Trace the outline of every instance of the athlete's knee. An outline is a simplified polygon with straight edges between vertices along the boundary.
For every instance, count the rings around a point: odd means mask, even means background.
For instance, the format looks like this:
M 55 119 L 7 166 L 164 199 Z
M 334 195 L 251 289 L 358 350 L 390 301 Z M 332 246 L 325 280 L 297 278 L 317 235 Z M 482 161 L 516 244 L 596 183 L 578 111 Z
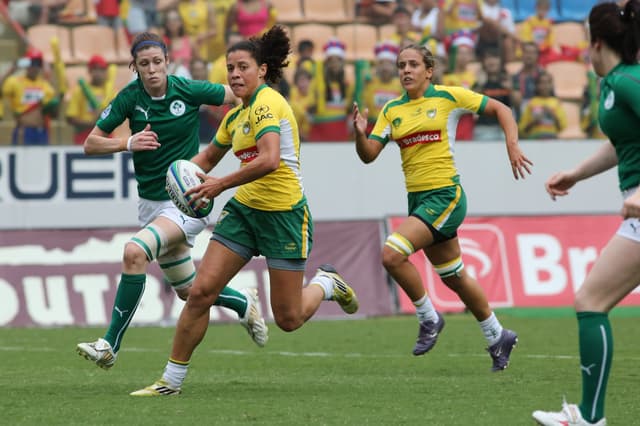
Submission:
M 473 279 L 464 269 L 464 264 L 460 256 L 450 261 L 436 265 L 434 265 L 434 269 L 444 283 L 451 289 L 456 292 L 464 286 L 472 284 Z
M 397 267 L 407 260 L 410 255 L 415 251 L 410 241 L 398 233 L 391 233 L 385 242 L 382 253 L 382 260 L 383 266 L 387 269 L 393 269 Z
M 584 290 L 584 286 L 576 292 L 574 300 L 574 307 L 577 312 L 592 311 L 600 311 L 604 308 L 598 304 L 594 297 Z
M 175 289 L 176 294 L 181 300 L 186 301 L 190 293 L 191 286 L 190 286 L 183 288 L 179 288 Z
M 274 312 L 274 319 L 277 326 L 282 330 L 286 332 L 290 332 L 294 331 L 299 328 L 305 323 L 301 316 L 292 311 Z
M 196 310 L 201 311 L 208 310 L 215 303 L 216 297 L 212 292 L 198 287 L 191 287 L 188 292 L 187 304 L 191 310 Z
M 123 256 L 123 262 L 128 268 L 132 269 L 136 269 L 145 268 L 149 261 L 146 254 L 142 248 L 133 242 L 130 241 L 126 243 Z

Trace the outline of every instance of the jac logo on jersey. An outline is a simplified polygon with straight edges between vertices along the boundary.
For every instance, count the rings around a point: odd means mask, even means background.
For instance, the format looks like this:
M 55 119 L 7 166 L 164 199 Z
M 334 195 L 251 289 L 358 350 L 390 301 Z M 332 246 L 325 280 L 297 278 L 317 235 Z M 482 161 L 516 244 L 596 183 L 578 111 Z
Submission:
M 254 114 L 256 115 L 257 119 L 255 123 L 257 126 L 262 120 L 266 119 L 270 119 L 273 118 L 273 114 L 269 111 L 269 106 L 265 105 L 260 105 L 254 109 Z
M 258 155 L 257 147 L 255 146 L 249 148 L 235 152 L 236 157 L 243 163 L 247 163 L 255 159 Z
M 438 142 L 442 140 L 442 135 L 441 130 L 432 130 L 434 131 L 429 131 L 414 133 L 403 138 L 399 138 L 397 141 L 398 146 L 402 149 L 410 147 L 419 144 Z
M 502 231 L 497 227 L 490 224 L 463 224 L 459 230 L 459 240 L 462 251 L 462 256 L 466 271 L 471 275 L 476 278 L 485 291 L 492 307 L 513 306 L 513 298 L 508 259 L 506 249 L 505 239 Z M 456 294 L 445 286 L 427 259 L 423 257 L 427 290 L 437 306 L 452 309 L 463 309 L 464 305 Z

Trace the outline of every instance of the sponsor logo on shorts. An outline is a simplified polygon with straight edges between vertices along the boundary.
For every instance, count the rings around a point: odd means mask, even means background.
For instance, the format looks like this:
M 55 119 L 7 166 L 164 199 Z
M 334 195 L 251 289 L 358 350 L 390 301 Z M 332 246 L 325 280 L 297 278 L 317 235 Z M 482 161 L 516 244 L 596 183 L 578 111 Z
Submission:
M 422 144 L 442 141 L 442 134 L 441 130 L 432 130 L 434 131 L 429 131 L 414 133 L 403 138 L 398 138 L 397 143 L 401 149 L 407 148 L 413 146 L 417 144 Z
M 297 244 L 293 242 L 289 242 L 291 243 L 287 243 L 284 247 L 284 250 L 287 251 L 296 251 L 297 249 Z

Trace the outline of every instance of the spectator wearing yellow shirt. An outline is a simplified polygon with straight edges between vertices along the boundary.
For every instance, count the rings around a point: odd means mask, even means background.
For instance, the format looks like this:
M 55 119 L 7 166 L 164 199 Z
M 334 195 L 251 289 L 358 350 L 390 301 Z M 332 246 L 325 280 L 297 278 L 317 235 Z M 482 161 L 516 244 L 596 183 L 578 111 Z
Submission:
M 414 31 L 411 21 L 411 12 L 405 6 L 397 6 L 394 10 L 391 20 L 391 22 L 395 27 L 395 32 L 389 39 L 398 46 L 403 46 L 418 43 L 422 37 L 420 33 Z
M 534 42 L 538 47 L 540 53 L 539 62 L 543 66 L 552 61 L 559 55 L 555 48 L 555 38 L 553 28 L 553 22 L 548 16 L 551 5 L 549 0 L 536 0 L 536 11 L 535 15 L 531 16 L 522 22 L 520 28 L 520 38 L 521 42 Z
M 325 59 L 316 63 L 316 72 L 313 85 L 315 101 L 314 117 L 309 136 L 309 141 L 348 141 L 350 137 L 347 117 L 350 113 L 353 100 L 354 85 L 347 80 L 345 70 L 345 43 L 335 38 L 331 38 L 323 47 Z
M 520 134 L 523 139 L 553 139 L 557 138 L 559 133 L 566 127 L 567 123 L 566 114 L 559 99 L 553 95 L 553 80 L 551 74 L 544 72 L 538 75 L 536 82 L 536 95 L 527 104 L 522 113 L 519 125 Z
M 214 7 L 212 3 L 205 0 L 180 0 L 178 7 L 178 11 L 183 21 L 185 33 L 190 37 L 195 48 L 194 55 L 202 59 L 208 60 L 208 46 L 215 37 L 217 33 L 217 21 Z
M 93 55 L 87 63 L 90 78 L 88 83 L 82 81 L 72 89 L 70 100 L 67 106 L 66 113 L 67 122 L 74 128 L 74 143 L 81 145 L 92 130 L 99 115 L 106 106 L 115 96 L 116 92 L 114 86 L 108 84 L 108 64 L 102 56 L 98 55 Z
M 302 67 L 296 70 L 293 80 L 293 84 L 290 90 L 290 95 L 289 102 L 291 106 L 298 124 L 301 141 L 305 141 L 308 139 L 312 120 L 311 114 L 311 110 L 315 103 L 314 93 L 311 88 L 313 77 L 311 73 L 306 68 Z
M 42 52 L 31 48 L 27 53 L 26 58 L 27 66 L 24 74 L 12 75 L 5 79 L 2 89 L 2 96 L 8 101 L 10 109 L 13 113 L 16 121 L 12 134 L 12 145 L 49 145 L 49 117 L 56 114 L 60 100 L 51 84 L 42 77 L 42 70 L 44 65 Z
M 387 102 L 402 95 L 403 89 L 398 77 L 396 66 L 396 61 L 399 50 L 397 45 L 388 41 L 384 41 L 377 44 L 375 48 L 376 62 L 373 76 L 365 85 L 363 96 L 364 105 L 368 112 L 368 119 L 367 134 L 371 132 L 381 110 Z
M 477 79 L 475 74 L 468 68 L 469 63 L 473 62 L 475 58 L 475 43 L 470 32 L 462 32 L 457 34 L 452 43 L 450 50 L 449 59 L 450 67 L 452 71 L 443 75 L 442 80 L 443 84 L 449 86 L 459 86 L 470 90 L 475 84 Z M 460 141 L 472 139 L 474 128 L 474 119 L 472 113 L 466 113 L 461 116 L 459 120 L 456 135 L 456 139 Z
M 445 0 L 441 9 L 444 17 L 441 21 L 443 26 L 443 33 L 449 37 L 457 33 L 466 31 L 475 32 L 481 26 L 482 20 L 482 0 Z

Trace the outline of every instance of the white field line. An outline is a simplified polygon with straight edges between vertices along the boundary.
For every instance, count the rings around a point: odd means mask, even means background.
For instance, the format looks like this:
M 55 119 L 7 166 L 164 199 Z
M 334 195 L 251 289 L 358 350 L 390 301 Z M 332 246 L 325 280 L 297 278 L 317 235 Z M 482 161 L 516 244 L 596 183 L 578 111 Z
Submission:
M 354 353 L 307 352 L 277 351 L 267 351 L 263 350 L 257 351 L 229 350 L 221 349 L 208 349 L 200 352 L 218 355 L 261 356 L 299 357 L 320 358 L 361 358 L 365 359 L 388 358 L 406 358 L 411 356 L 407 354 L 390 354 Z M 540 359 L 545 360 L 576 360 L 580 358 L 576 355 L 527 354 L 515 352 L 514 356 L 517 358 Z M 26 347 L 22 346 L 5 346 L 0 348 L 0 352 L 56 352 L 57 350 L 49 347 L 33 346 Z M 133 347 L 124 347 L 122 352 L 150 352 L 154 353 L 163 352 L 169 352 L 169 349 Z M 472 354 L 452 353 L 447 353 L 447 357 L 459 357 L 463 358 L 486 357 L 485 353 Z M 620 361 L 624 360 L 629 361 L 640 361 L 640 357 L 632 357 L 616 356 L 616 360 Z

